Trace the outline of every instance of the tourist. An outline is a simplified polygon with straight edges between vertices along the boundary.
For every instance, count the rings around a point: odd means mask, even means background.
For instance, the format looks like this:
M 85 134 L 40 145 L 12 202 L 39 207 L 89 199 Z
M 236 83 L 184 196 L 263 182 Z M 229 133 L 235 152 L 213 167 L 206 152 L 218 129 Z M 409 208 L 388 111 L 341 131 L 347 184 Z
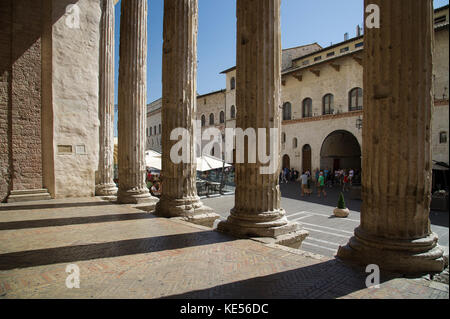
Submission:
M 310 193 L 307 191 L 308 187 L 308 176 L 304 171 L 300 178 L 301 182 L 301 196 L 304 197 L 305 193 L 308 194 Z
M 352 186 L 354 175 L 354 170 L 352 169 L 350 169 L 349 174 L 349 183 L 350 187 Z
M 323 172 L 320 172 L 317 183 L 318 189 L 318 197 L 320 198 L 321 193 L 323 193 L 323 196 L 326 197 L 327 195 L 325 191 L 325 180 Z
M 158 182 L 156 182 L 156 184 L 155 182 L 151 188 L 151 191 L 152 195 L 157 197 L 161 196 L 161 184 Z
M 343 183 L 343 192 L 347 191 L 350 189 L 348 188 L 349 182 L 349 176 L 345 173 L 344 172 Z

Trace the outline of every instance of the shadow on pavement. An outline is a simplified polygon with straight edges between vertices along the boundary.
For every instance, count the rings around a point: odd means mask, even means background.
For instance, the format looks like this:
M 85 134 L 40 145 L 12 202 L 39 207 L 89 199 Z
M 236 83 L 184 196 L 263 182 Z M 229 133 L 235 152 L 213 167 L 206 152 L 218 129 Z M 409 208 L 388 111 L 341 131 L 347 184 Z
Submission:
M 366 288 L 366 283 L 367 274 L 361 269 L 349 266 L 338 260 L 334 259 L 325 262 L 265 276 L 252 278 L 220 285 L 202 290 L 193 291 L 181 294 L 163 297 L 162 299 L 335 299 Z M 394 275 L 391 275 L 380 278 L 380 283 L 393 279 Z
M 125 214 L 115 214 L 94 216 L 74 217 L 60 218 L 50 219 L 28 220 L 20 221 L 4 222 L 0 222 L 0 230 L 12 230 L 32 228 L 50 227 L 71 225 L 96 223 L 111 222 L 119 221 L 134 220 L 156 218 L 153 214 L 145 213 L 129 213 Z
M 169 250 L 183 249 L 183 248 L 213 244 L 237 240 L 235 238 L 213 231 L 198 232 L 137 239 L 124 240 L 111 242 L 43 249 L 0 254 L 0 270 L 6 270 L 62 263 L 71 263 L 71 262 L 131 255 L 148 253 Z

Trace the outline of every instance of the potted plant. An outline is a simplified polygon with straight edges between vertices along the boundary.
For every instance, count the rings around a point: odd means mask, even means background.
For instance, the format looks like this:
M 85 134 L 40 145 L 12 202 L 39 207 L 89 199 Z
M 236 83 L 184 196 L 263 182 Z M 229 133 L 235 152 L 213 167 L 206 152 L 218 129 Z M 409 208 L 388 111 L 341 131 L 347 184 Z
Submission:
M 348 217 L 348 216 L 350 212 L 348 208 L 346 208 L 344 197 L 343 193 L 341 191 L 338 202 L 338 206 L 333 212 L 333 214 L 337 217 L 344 218 Z

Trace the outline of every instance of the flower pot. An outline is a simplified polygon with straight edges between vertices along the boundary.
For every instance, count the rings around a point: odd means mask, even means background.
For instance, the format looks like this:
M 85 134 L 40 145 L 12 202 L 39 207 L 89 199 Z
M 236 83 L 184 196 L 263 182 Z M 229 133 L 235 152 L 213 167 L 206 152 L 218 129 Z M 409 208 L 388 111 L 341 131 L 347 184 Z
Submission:
M 348 216 L 350 212 L 348 208 L 342 209 L 336 208 L 333 212 L 333 214 L 337 217 L 341 218 L 345 218 L 348 217 Z

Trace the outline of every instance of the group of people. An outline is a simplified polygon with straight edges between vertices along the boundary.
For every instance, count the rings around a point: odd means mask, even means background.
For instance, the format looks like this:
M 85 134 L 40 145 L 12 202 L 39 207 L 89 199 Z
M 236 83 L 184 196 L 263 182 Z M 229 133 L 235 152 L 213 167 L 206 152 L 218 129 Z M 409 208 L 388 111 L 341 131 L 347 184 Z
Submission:
M 147 171 L 147 186 L 152 196 L 159 197 L 161 196 L 162 187 L 161 183 L 160 176 L 155 174 L 152 174 L 151 171 Z
M 299 177 L 299 173 L 297 170 L 293 169 L 292 170 L 286 167 L 280 172 L 280 184 L 283 183 L 287 183 L 290 181 L 297 181 Z
M 308 171 L 303 172 L 301 176 L 300 175 L 301 187 L 301 195 L 302 197 L 306 195 L 309 196 L 313 193 L 312 186 L 312 182 L 311 173 L 308 169 Z M 325 189 L 327 174 L 326 176 L 324 171 L 317 171 L 316 178 L 316 183 L 318 195 L 320 198 L 322 194 L 325 198 L 327 195 Z
M 359 171 L 352 169 L 336 169 L 334 172 L 328 169 L 320 170 L 316 170 L 313 179 L 313 176 L 309 170 L 305 171 L 299 176 L 297 170 L 289 170 L 288 168 L 284 168 L 280 174 L 280 183 L 286 183 L 289 181 L 296 181 L 300 178 L 301 186 L 301 196 L 310 195 L 313 193 L 313 181 L 315 181 L 318 197 L 327 196 L 325 189 L 327 187 L 331 188 L 335 186 L 341 186 L 343 192 L 348 192 L 353 184 L 356 176 L 359 175 Z

